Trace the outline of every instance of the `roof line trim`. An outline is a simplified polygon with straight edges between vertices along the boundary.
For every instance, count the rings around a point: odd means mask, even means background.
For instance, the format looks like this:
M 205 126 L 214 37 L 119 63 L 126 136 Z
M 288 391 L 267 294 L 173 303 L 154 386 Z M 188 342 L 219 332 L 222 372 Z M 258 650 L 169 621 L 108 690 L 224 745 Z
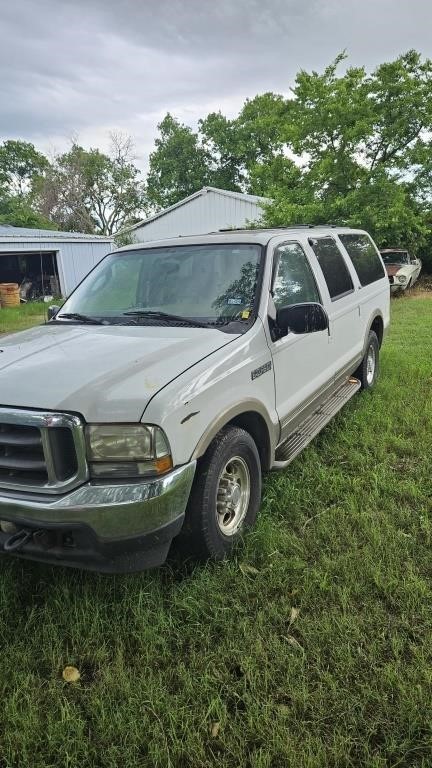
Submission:
M 113 243 L 113 238 L 102 238 L 98 239 L 86 238 L 59 238 L 39 237 L 31 236 L 27 237 L 21 236 L 10 237 L 4 236 L 0 236 L 0 243 L 14 243 L 18 242 L 27 243 L 69 243 L 73 242 L 78 243 Z

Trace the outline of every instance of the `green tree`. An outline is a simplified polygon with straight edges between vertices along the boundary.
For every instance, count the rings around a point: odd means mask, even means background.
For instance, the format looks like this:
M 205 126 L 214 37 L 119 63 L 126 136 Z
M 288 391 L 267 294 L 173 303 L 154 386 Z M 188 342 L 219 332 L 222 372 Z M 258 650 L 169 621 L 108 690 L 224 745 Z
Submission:
M 158 126 L 159 135 L 155 142 L 155 150 L 150 154 L 149 169 L 146 184 L 146 194 L 148 202 L 155 210 L 173 205 L 183 198 L 188 196 L 209 183 L 208 158 L 206 151 L 201 145 L 197 134 L 190 128 L 182 124 L 168 113 Z
M 414 51 L 409 51 L 392 61 L 381 64 L 370 73 L 363 67 L 349 67 L 341 71 L 346 57 L 342 52 L 322 73 L 299 71 L 289 98 L 273 93 L 264 93 L 246 101 L 238 116 L 230 119 L 218 112 L 201 119 L 197 133 L 168 114 L 159 126 L 160 134 L 150 161 L 148 195 L 154 207 L 167 206 L 194 192 L 205 184 L 262 195 L 274 201 L 265 208 L 264 224 L 326 223 L 343 224 L 368 228 L 380 245 L 407 245 L 414 251 L 432 244 L 432 63 Z
M 210 185 L 216 187 L 233 191 L 240 191 L 244 188 L 246 175 L 244 152 L 244 148 L 237 121 L 228 119 L 220 112 L 210 114 L 198 123 L 202 142 L 203 155 L 207 168 L 206 177 Z
M 25 198 L 33 192 L 35 183 L 45 173 L 49 166 L 48 159 L 35 149 L 34 145 L 28 142 L 17 140 L 6 140 L 0 146 L 0 186 L 4 196 Z
M 283 121 L 291 109 L 291 104 L 278 94 L 266 93 L 247 101 L 237 118 L 230 120 L 221 113 L 212 113 L 200 121 L 197 133 L 168 113 L 158 127 L 159 133 L 155 143 L 155 149 L 150 156 L 150 165 L 147 180 L 147 198 L 155 209 L 169 206 L 207 185 L 235 191 L 248 191 L 264 195 L 274 184 L 276 179 L 293 171 L 292 165 L 284 155 L 286 148 L 282 134 Z
M 140 172 L 133 163 L 131 140 L 120 135 L 113 135 L 110 155 L 105 154 L 96 149 L 85 150 L 75 142 L 68 152 L 58 156 L 46 174 L 39 195 L 41 212 L 57 224 L 60 228 L 107 235 L 112 235 L 130 223 L 134 223 L 145 208 L 144 186 L 139 178 Z
M 6 140 L 0 146 L 0 223 L 21 227 L 51 228 L 55 226 L 35 209 L 35 199 L 37 187 L 49 167 L 49 163 L 46 157 L 35 149 L 34 145 L 28 142 L 16 140 Z
M 290 158 L 281 154 L 277 155 L 267 162 L 259 162 L 254 164 L 249 171 L 248 180 L 248 191 L 253 194 L 269 198 L 276 198 L 281 192 L 281 190 L 290 190 L 291 196 L 302 182 L 302 174 L 298 165 Z
M 411 193 L 418 202 L 422 212 L 422 217 L 427 230 L 426 235 L 420 243 L 419 254 L 423 260 L 423 264 L 426 270 L 432 273 L 432 145 L 430 141 L 417 144 L 411 154 L 411 158 L 413 165 L 409 184 Z
M 310 166 L 322 162 L 327 178 L 331 170 L 331 189 L 343 190 L 351 186 L 359 172 L 373 172 L 377 166 L 383 165 L 388 169 L 402 169 L 409 163 L 409 155 L 415 145 L 432 126 L 432 63 L 428 60 L 422 62 L 419 53 L 411 51 L 392 62 L 381 64 L 369 76 L 364 68 L 349 68 L 342 76 L 336 73 L 345 56 L 341 53 L 323 74 L 299 72 L 293 92 L 294 98 L 291 122 L 286 126 L 286 137 L 299 157 L 308 156 Z
M 18 227 L 24 227 L 46 229 L 57 229 L 57 225 L 45 217 L 32 207 L 27 200 L 19 197 L 6 197 L 0 199 L 0 223 Z
M 199 123 L 202 142 L 207 154 L 209 165 L 209 173 L 212 185 L 235 191 L 245 191 L 257 194 L 267 194 L 278 176 L 287 172 L 290 163 L 284 156 L 286 146 L 283 136 L 284 123 L 289 119 L 292 104 L 280 95 L 268 92 L 246 101 L 237 118 L 229 120 L 220 113 L 212 113 Z
M 317 223 L 335 223 L 368 228 L 382 246 L 404 244 L 416 248 L 424 242 L 428 229 L 415 181 L 416 172 L 413 158 L 430 143 L 429 138 L 432 127 L 432 63 L 428 60 L 423 61 L 416 52 L 411 51 L 392 62 L 379 65 L 372 74 L 367 74 L 364 68 L 348 68 L 344 74 L 338 75 L 338 67 L 344 58 L 343 53 L 322 74 L 299 72 L 293 92 L 294 98 L 289 120 L 285 123 L 282 134 L 301 171 L 301 177 L 295 185 L 285 184 L 273 187 L 274 203 L 267 208 L 264 220 L 268 224 Z

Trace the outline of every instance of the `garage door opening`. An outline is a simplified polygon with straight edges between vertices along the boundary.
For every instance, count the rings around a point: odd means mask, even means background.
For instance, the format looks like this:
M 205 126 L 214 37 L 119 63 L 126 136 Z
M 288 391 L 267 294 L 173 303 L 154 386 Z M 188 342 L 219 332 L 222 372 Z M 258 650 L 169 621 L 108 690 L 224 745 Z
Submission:
M 61 292 L 56 252 L 33 253 L 29 252 L 0 253 L 0 283 L 17 283 L 20 287 L 21 300 L 26 301 L 37 300 L 47 296 L 59 297 Z

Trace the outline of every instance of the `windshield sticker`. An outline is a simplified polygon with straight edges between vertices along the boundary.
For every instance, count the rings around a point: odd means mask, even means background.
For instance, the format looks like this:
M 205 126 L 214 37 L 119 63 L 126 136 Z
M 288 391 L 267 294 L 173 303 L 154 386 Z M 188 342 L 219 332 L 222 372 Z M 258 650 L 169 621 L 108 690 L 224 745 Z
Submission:
M 251 311 L 249 310 L 243 310 L 241 314 L 241 318 L 246 320 L 247 319 L 250 317 Z
M 244 303 L 242 298 L 240 297 L 236 297 L 232 298 L 228 298 L 227 303 L 230 305 L 240 305 Z

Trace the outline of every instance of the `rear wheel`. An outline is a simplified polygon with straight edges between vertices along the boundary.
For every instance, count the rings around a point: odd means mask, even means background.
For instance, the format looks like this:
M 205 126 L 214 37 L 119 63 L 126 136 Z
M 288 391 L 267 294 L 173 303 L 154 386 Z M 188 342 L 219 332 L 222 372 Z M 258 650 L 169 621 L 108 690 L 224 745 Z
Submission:
M 362 389 L 370 389 L 375 385 L 379 371 L 379 343 L 377 335 L 374 331 L 370 331 L 368 337 L 366 352 L 359 366 L 354 375 L 356 377 L 360 380 Z
M 242 537 L 244 531 L 254 523 L 259 509 L 261 497 L 261 468 L 259 456 L 255 442 L 245 430 L 232 426 L 227 426 L 214 438 L 205 455 L 198 464 L 196 476 L 188 504 L 184 525 L 178 540 L 182 554 L 191 556 L 197 559 L 222 559 L 227 556 Z

